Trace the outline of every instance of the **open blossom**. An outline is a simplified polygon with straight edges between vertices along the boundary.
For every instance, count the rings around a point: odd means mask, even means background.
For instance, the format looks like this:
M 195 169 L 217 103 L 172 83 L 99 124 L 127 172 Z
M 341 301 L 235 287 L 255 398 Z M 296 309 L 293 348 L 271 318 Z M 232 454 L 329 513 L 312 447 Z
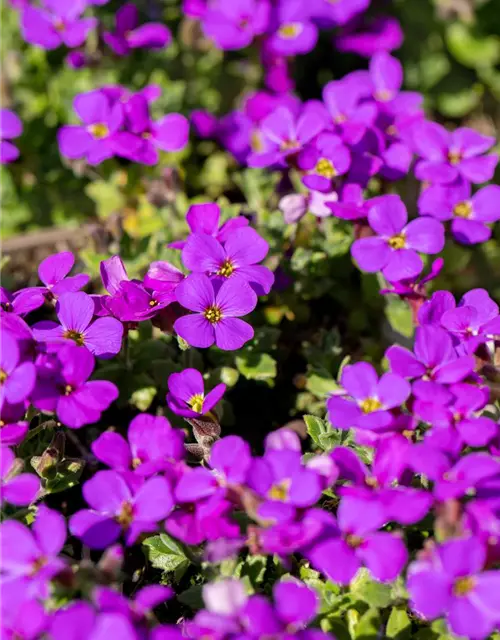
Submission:
M 0 307 L 5 312 L 23 316 L 38 308 L 44 304 L 45 300 L 42 292 L 29 289 L 19 291 L 12 294 L 4 288 L 0 286 Z
M 60 347 L 57 353 L 58 361 L 55 370 L 41 371 L 32 396 L 33 405 L 43 411 L 55 412 L 58 418 L 62 423 L 71 428 L 79 428 L 87 424 L 91 424 L 99 420 L 102 412 L 106 410 L 118 396 L 118 389 L 113 383 L 103 380 L 88 380 L 94 369 L 95 360 L 90 351 L 70 344 Z
M 43 0 L 43 8 L 27 5 L 22 12 L 21 26 L 24 39 L 28 42 L 49 50 L 54 49 L 62 45 L 73 48 L 82 45 L 85 41 L 89 32 L 97 26 L 98 22 L 96 18 L 81 18 L 86 3 L 81 2 L 66 2 L 66 0 Z
M 313 49 L 317 41 L 318 35 L 318 29 L 311 18 L 311 9 L 309 5 L 305 4 L 300 0 L 283 1 L 281 0 L 275 10 L 275 14 L 270 22 L 275 32 L 269 37 L 268 46 L 275 54 L 289 56 L 306 53 Z
M 239 279 L 233 278 L 228 279 L 216 290 L 212 281 L 205 274 L 192 274 L 180 283 L 176 290 L 177 301 L 184 307 L 195 313 L 178 318 L 174 325 L 175 331 L 192 346 L 206 348 L 215 343 L 221 350 L 234 350 L 239 348 L 246 342 L 252 338 L 254 334 L 252 327 L 239 318 L 249 313 L 255 308 L 257 301 L 257 296 L 247 284 Z
M 149 48 L 160 49 L 166 47 L 170 42 L 172 37 L 170 31 L 165 25 L 158 23 L 147 23 L 139 26 L 138 9 L 133 3 L 127 3 L 116 11 L 116 30 L 113 32 L 104 32 L 103 38 L 107 45 L 110 46 L 117 55 L 127 55 L 131 49 L 138 48 Z
M 167 402 L 170 409 L 175 413 L 184 417 L 193 418 L 207 413 L 211 411 L 221 399 L 226 389 L 226 385 L 222 383 L 216 386 L 206 396 L 204 392 L 204 382 L 201 373 L 195 369 L 190 368 L 178 373 L 170 374 L 168 381 L 168 387 Z
M 399 22 L 391 17 L 381 16 L 376 18 L 366 26 L 363 23 L 360 30 L 352 30 L 347 26 L 341 34 L 335 38 L 335 45 L 338 50 L 344 52 L 352 52 L 367 58 L 372 56 L 379 51 L 390 51 L 394 49 L 398 49 L 401 45 L 403 40 L 403 31 Z
M 15 446 L 19 444 L 23 441 L 29 426 L 28 422 L 23 419 L 26 412 L 24 403 L 12 404 L 4 401 L 0 407 L 0 447 L 9 446 Z
M 56 306 L 56 313 L 61 324 L 51 321 L 41 321 L 34 325 L 33 329 L 36 340 L 51 342 L 56 341 L 60 342 L 70 340 L 80 347 L 84 346 L 92 353 L 98 357 L 105 358 L 110 358 L 117 354 L 121 348 L 123 332 L 123 324 L 114 318 L 99 318 L 93 320 L 95 304 L 90 296 L 82 292 L 61 294 Z
M 21 120 L 19 118 L 14 112 L 7 109 L 0 109 L 0 163 L 3 164 L 9 163 L 15 161 L 19 156 L 19 151 L 10 140 L 18 137 L 21 135 L 23 128 Z
M 329 398 L 327 402 L 329 420 L 334 427 L 345 429 L 356 427 L 363 429 L 383 429 L 389 427 L 394 419 L 390 410 L 399 407 L 406 401 L 412 389 L 405 379 L 393 373 L 386 373 L 379 379 L 373 366 L 367 363 L 361 362 L 347 366 L 342 370 L 341 383 L 348 397 L 336 395 Z
M 423 268 L 423 262 L 417 252 L 428 254 L 440 253 L 444 245 L 444 229 L 441 223 L 432 218 L 419 218 L 407 224 L 407 210 L 398 195 L 388 195 L 372 199 L 368 215 L 368 221 L 376 236 L 364 238 L 355 241 L 351 249 L 352 254 L 362 271 L 372 272 L 381 271 L 385 278 L 392 282 L 410 278 L 419 274 Z
M 8 520 L 0 523 L 0 546 L 2 561 L 0 572 L 3 584 L 9 584 L 18 580 L 24 580 L 27 594 L 31 600 L 38 596 L 47 597 L 48 593 L 48 582 L 66 566 L 64 561 L 58 557 L 66 540 L 66 526 L 64 517 L 55 511 L 49 509 L 44 505 L 40 505 L 37 510 L 35 521 L 30 529 L 16 520 Z
M 337 192 L 331 192 L 326 194 L 316 191 L 311 191 L 306 194 L 293 193 L 283 197 L 278 204 L 280 211 L 284 214 L 284 219 L 287 224 L 292 224 L 299 221 L 308 212 L 319 218 L 328 217 L 333 214 L 329 206 L 331 203 L 335 202 L 338 197 Z
M 14 454 L 9 448 L 2 448 L 0 458 L 0 503 L 6 502 L 18 506 L 25 506 L 30 504 L 36 496 L 40 488 L 40 482 L 37 476 L 31 473 L 18 473 L 17 463 L 21 462 L 22 469 L 22 462 L 16 459 Z
M 255 36 L 263 34 L 267 29 L 271 9 L 269 0 L 218 0 L 218 2 L 209 6 L 202 19 L 202 25 L 205 35 L 213 40 L 219 48 L 226 50 L 239 49 L 246 47 L 251 44 Z
M 89 547 L 99 549 L 105 548 L 117 540 L 123 529 L 127 544 L 133 544 L 141 533 L 156 531 L 158 522 L 166 518 L 174 506 L 170 483 L 162 476 L 156 476 L 148 479 L 142 484 L 129 485 L 125 477 L 114 471 L 98 471 L 83 487 L 83 495 L 91 509 L 81 510 L 71 517 L 69 526 L 72 534 L 80 538 Z
M 500 619 L 500 571 L 494 570 L 485 571 L 486 553 L 484 545 L 475 537 L 447 540 L 435 547 L 430 558 L 415 561 L 409 567 L 408 585 L 411 607 L 418 614 L 429 620 L 445 616 L 450 629 L 454 634 L 471 638 L 486 638 L 497 626 Z
M 451 133 L 439 124 L 425 121 L 414 129 L 413 144 L 417 153 L 421 158 L 415 168 L 415 175 L 420 180 L 425 180 L 431 183 L 451 183 L 459 177 L 473 183 L 481 183 L 491 180 L 499 158 L 494 154 L 484 155 L 495 143 L 495 139 L 481 134 L 469 128 L 459 128 Z
M 13 334 L 7 331 L 2 326 L 2 331 L 0 337 L 1 350 L 0 355 L 0 407 L 5 402 L 15 405 L 24 401 L 32 393 L 36 380 L 36 369 L 32 362 L 28 361 L 22 361 L 19 346 L 17 341 Z
M 264 259 L 269 250 L 269 244 L 253 229 L 244 227 L 233 231 L 226 240 L 223 246 L 214 238 L 205 234 L 193 233 L 188 239 L 182 251 L 182 259 L 186 268 L 194 272 L 204 273 L 210 276 L 215 276 L 221 280 L 235 278 L 246 281 L 259 296 L 269 292 L 274 281 L 274 275 L 269 269 L 258 264 Z
M 481 189 L 472 195 L 470 183 L 462 179 L 460 179 L 448 185 L 432 185 L 423 191 L 418 202 L 419 212 L 423 215 L 430 215 L 442 221 L 451 221 L 451 231 L 455 240 L 463 244 L 475 244 L 484 242 L 490 239 L 492 232 L 491 227 L 487 225 L 500 220 L 500 213 L 498 205 L 500 194 L 500 187 L 496 185 L 489 185 Z
M 302 179 L 304 185 L 310 189 L 326 193 L 332 193 L 335 178 L 344 174 L 348 171 L 351 162 L 351 158 L 349 150 L 343 143 L 340 137 L 328 132 L 324 132 L 319 134 L 315 141 L 307 146 L 298 156 L 297 163 L 299 169 L 306 172 Z
M 180 460 L 184 457 L 184 433 L 180 430 L 172 428 L 168 420 L 162 416 L 154 416 L 147 414 L 139 414 L 130 423 L 126 439 L 115 431 L 107 431 L 100 435 L 92 444 L 92 451 L 97 458 L 114 470 L 121 472 L 132 470 L 138 475 L 146 477 L 164 469 L 172 462 Z
M 96 612 L 92 605 L 84 601 L 75 600 L 66 607 L 60 609 L 55 612 L 50 628 L 50 637 L 54 640 L 65 640 L 69 638 L 95 640 L 100 640 L 106 637 L 120 638 L 124 640 L 136 640 L 138 635 L 132 623 L 122 611 L 102 612 Z
M 336 25 L 343 25 L 347 23 L 358 14 L 360 14 L 366 10 L 370 4 L 370 0 L 335 0 L 335 3 L 330 0 L 313 0 L 311 4 L 312 6 L 312 14 L 316 17 L 331 22 Z

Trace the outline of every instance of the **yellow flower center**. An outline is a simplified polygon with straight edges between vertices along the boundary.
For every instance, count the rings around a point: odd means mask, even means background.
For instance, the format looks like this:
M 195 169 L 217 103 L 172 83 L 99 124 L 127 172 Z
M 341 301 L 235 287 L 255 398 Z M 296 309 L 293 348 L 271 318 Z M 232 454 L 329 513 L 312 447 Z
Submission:
M 346 536 L 346 542 L 348 546 L 355 549 L 362 545 L 364 541 L 362 537 L 356 535 L 350 534 Z
M 280 151 L 287 151 L 295 149 L 298 149 L 300 146 L 299 142 L 295 140 L 285 140 L 281 143 L 280 147 Z
M 33 576 L 37 574 L 45 565 L 47 565 L 48 561 L 47 557 L 43 556 L 41 556 L 38 558 L 32 563 L 31 568 L 30 575 Z
M 147 131 L 146 131 L 142 133 L 141 136 L 144 139 L 150 139 L 151 137 L 151 133 Z
M 217 273 L 219 275 L 227 278 L 231 276 L 235 269 L 234 265 L 228 258 L 221 266 Z
M 280 36 L 284 38 L 291 39 L 297 37 L 302 31 L 303 27 L 301 23 L 287 23 L 289 24 L 284 24 L 279 28 L 278 32 Z
M 320 175 L 326 178 L 330 179 L 336 176 L 337 172 L 332 162 L 325 158 L 320 158 L 317 163 L 315 168 L 315 172 Z
M 60 18 L 56 18 L 53 23 L 53 26 L 56 31 L 60 33 L 65 31 L 66 28 L 64 23 Z
M 203 394 L 195 394 L 188 400 L 188 404 L 193 411 L 200 414 L 203 412 L 203 408 L 204 398 Z
M 88 130 L 91 135 L 96 139 L 101 139 L 106 138 L 109 134 L 109 129 L 106 124 L 102 123 L 96 123 L 88 126 Z
M 212 305 L 205 310 L 204 315 L 205 317 L 210 323 L 215 324 L 219 322 L 222 318 L 222 313 L 221 308 L 215 305 Z
M 132 459 L 132 468 L 135 469 L 139 467 L 142 463 L 142 460 L 138 457 L 136 457 Z
M 2 369 L 0 369 L 0 384 L 2 384 L 7 380 L 8 376 L 8 374 Z
M 382 408 L 382 404 L 377 398 L 373 398 L 369 397 L 362 401 L 359 405 L 363 413 L 368 414 L 376 411 Z
M 158 305 L 158 301 L 154 299 L 151 299 L 149 302 L 149 306 L 152 307 L 156 306 Z
M 254 130 L 251 135 L 250 138 L 250 145 L 253 151 L 255 152 L 259 152 L 263 151 L 264 147 L 260 132 L 258 130 Z
M 461 151 L 449 151 L 448 155 L 448 159 L 450 163 L 450 164 L 455 165 L 461 162 L 463 156 L 462 155 Z
M 475 578 L 471 576 L 459 578 L 455 581 L 453 588 L 453 594 L 460 597 L 468 595 L 474 588 L 476 584 Z
M 69 385 L 65 385 L 64 390 L 64 394 L 65 396 L 69 396 L 73 391 L 74 390 L 72 386 L 68 384 Z
M 453 212 L 454 215 L 460 218 L 469 219 L 472 215 L 472 204 L 468 201 L 464 201 L 459 203 L 454 207 Z
M 381 89 L 377 91 L 376 90 L 375 95 L 376 99 L 383 102 L 386 102 L 392 99 L 394 94 L 390 91 L 386 89 Z
M 377 478 L 376 478 L 372 476 L 367 476 L 365 479 L 365 484 L 370 487 L 373 488 L 377 488 L 379 485 Z
M 133 506 L 128 502 L 124 502 L 119 513 L 116 518 L 116 521 L 124 528 L 128 528 L 131 524 L 133 520 Z
M 401 233 L 396 235 L 389 238 L 388 243 L 391 248 L 395 250 L 399 250 L 405 248 L 406 244 L 406 242 L 405 235 Z
M 286 501 L 288 497 L 290 485 L 290 481 L 287 479 L 285 479 L 280 482 L 274 485 L 269 489 L 268 493 L 268 497 L 273 500 L 280 501 Z
M 392 136 L 396 136 L 398 135 L 398 131 L 396 126 L 393 124 L 386 128 L 386 134 Z
M 78 346 L 83 346 L 84 344 L 84 338 L 83 334 L 73 330 L 67 330 L 63 333 L 63 337 L 67 339 L 73 340 Z

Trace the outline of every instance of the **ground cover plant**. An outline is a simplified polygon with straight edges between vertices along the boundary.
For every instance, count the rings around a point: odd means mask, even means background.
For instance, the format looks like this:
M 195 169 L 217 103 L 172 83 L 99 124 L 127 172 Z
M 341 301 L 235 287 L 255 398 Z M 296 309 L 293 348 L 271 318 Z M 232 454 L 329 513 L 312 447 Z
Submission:
M 245 639 L 258 638 L 434 640 L 500 638 L 500 296 L 498 231 L 500 188 L 495 182 L 500 83 L 500 24 L 496 1 L 259 0 L 147 0 L 127 3 L 102 0 L 11 0 L 2 7 L 3 65 L 1 131 L 3 255 L 0 322 L 0 603 L 2 640 L 95 640 Z

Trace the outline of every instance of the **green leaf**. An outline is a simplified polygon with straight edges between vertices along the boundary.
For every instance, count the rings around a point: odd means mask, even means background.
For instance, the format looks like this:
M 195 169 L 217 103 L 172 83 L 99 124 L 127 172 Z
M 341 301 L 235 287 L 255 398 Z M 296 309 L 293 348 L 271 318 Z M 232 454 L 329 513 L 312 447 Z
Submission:
M 470 28 L 460 22 L 456 21 L 449 25 L 446 31 L 446 43 L 450 52 L 458 62 L 469 68 L 492 67 L 500 60 L 500 39 L 495 36 L 476 35 L 471 32 Z
M 169 572 L 176 571 L 176 579 L 179 574 L 179 569 L 182 565 L 184 571 L 189 566 L 190 562 L 186 555 L 182 546 L 165 533 L 147 538 L 143 543 L 147 548 L 148 557 L 153 567 Z
M 483 86 L 479 84 L 475 84 L 471 87 L 465 88 L 461 90 L 448 93 L 440 93 L 437 98 L 437 105 L 438 109 L 443 115 L 456 118 L 465 116 L 478 106 L 480 102 L 484 92 Z
M 189 607 L 194 610 L 197 610 L 203 608 L 202 589 L 202 585 L 193 585 L 183 592 L 177 596 L 177 599 L 183 604 Z
M 264 353 L 258 353 L 247 351 L 236 357 L 235 361 L 238 370 L 245 378 L 249 379 L 265 381 L 271 381 L 277 376 L 277 365 L 276 360 L 269 355 Z
M 133 393 L 130 399 L 130 403 L 141 411 L 146 412 L 151 404 L 157 392 L 156 387 L 149 386 L 137 390 Z
M 380 635 L 380 628 L 381 622 L 379 612 L 375 609 L 370 609 L 361 616 L 355 627 L 354 636 L 356 639 L 360 640 L 377 639 Z
M 351 583 L 351 591 L 357 598 L 365 602 L 372 607 L 383 608 L 387 606 L 391 603 L 392 599 L 391 591 L 393 586 L 389 583 L 383 583 L 376 581 L 370 577 L 370 575 L 366 569 L 361 569 L 356 577 Z
M 97 213 L 100 218 L 106 218 L 110 215 L 123 209 L 125 203 L 125 199 L 118 187 L 114 184 L 101 180 L 97 180 L 88 184 L 85 188 L 85 192 L 96 204 Z
M 414 329 L 412 313 L 411 309 L 407 303 L 392 295 L 386 306 L 386 316 L 393 330 L 404 337 L 412 337 Z
M 334 379 L 327 377 L 325 377 L 316 372 L 314 372 L 307 376 L 306 389 L 318 397 L 325 398 L 331 394 L 334 391 L 338 390 L 340 387 Z
M 389 616 L 386 629 L 386 636 L 395 640 L 406 640 L 411 637 L 411 622 L 405 609 L 393 607 Z
M 267 563 L 267 556 L 258 555 L 252 556 L 250 554 L 242 565 L 240 574 L 241 578 L 248 576 L 252 587 L 255 588 L 262 584 L 265 574 Z
M 78 484 L 85 465 L 84 460 L 74 459 L 66 459 L 57 464 L 56 468 L 57 470 L 55 476 L 52 478 L 47 480 L 44 489 L 45 493 L 58 493 L 73 487 Z

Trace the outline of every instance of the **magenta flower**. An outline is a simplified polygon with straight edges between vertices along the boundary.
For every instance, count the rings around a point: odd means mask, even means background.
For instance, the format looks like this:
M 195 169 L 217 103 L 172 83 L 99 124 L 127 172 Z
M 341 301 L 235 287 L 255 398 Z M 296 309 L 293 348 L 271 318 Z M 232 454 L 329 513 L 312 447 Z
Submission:
M 122 475 L 114 471 L 98 471 L 83 487 L 84 498 L 91 508 L 79 511 L 71 517 L 69 525 L 71 533 L 79 538 L 90 548 L 103 549 L 117 540 L 123 530 L 127 545 L 133 544 L 141 533 L 151 533 L 157 530 L 157 523 L 167 517 L 174 505 L 171 489 L 168 481 L 162 476 L 156 476 L 148 479 L 142 484 L 130 486 Z
M 176 286 L 185 278 L 184 273 L 166 261 L 153 261 L 150 265 L 144 279 L 144 286 L 149 289 L 157 292 L 164 293 L 175 291 Z
M 355 576 L 360 567 L 365 565 L 375 579 L 384 582 L 394 580 L 400 573 L 407 562 L 408 554 L 403 540 L 395 534 L 379 531 L 379 509 L 370 509 L 368 503 L 344 496 L 340 503 L 337 514 L 336 531 L 332 531 L 326 538 L 313 545 L 306 555 L 314 567 L 324 573 L 330 580 L 342 584 L 348 584 Z
M 412 608 L 416 613 L 429 620 L 444 616 L 452 633 L 470 638 L 485 638 L 491 634 L 498 625 L 500 606 L 500 570 L 484 571 L 486 560 L 486 550 L 483 544 L 474 537 L 447 540 L 434 548 L 432 557 L 428 559 L 418 560 L 410 565 L 407 584 Z
M 116 28 L 115 32 L 104 32 L 103 38 L 107 45 L 119 56 L 127 55 L 131 49 L 138 48 L 146 48 L 161 49 L 166 47 L 170 44 L 172 37 L 170 31 L 165 25 L 158 23 L 148 23 L 138 26 L 139 20 L 137 7 L 131 3 L 127 3 L 119 8 L 116 14 Z
M 495 141 L 493 137 L 484 136 L 471 129 L 465 128 L 459 128 L 450 133 L 438 123 L 424 122 L 414 128 L 413 144 L 417 153 L 421 158 L 415 168 L 415 175 L 420 180 L 424 180 L 434 183 L 451 183 L 459 177 L 473 183 L 482 183 L 492 179 L 498 160 L 497 155 L 482 155 L 494 145 Z
M 330 421 L 334 427 L 345 429 L 353 427 L 364 429 L 384 429 L 390 427 L 393 421 L 391 409 L 400 407 L 407 399 L 411 391 L 409 383 L 403 378 L 393 373 L 384 373 L 379 381 L 376 371 L 371 364 L 362 362 L 347 366 L 342 370 L 341 383 L 346 393 L 350 398 L 338 395 L 330 397 L 327 402 L 328 416 Z
M 273 53 L 283 56 L 290 56 L 307 53 L 313 49 L 317 41 L 318 35 L 318 27 L 311 21 L 310 7 L 299 0 L 279 2 L 274 18 L 273 19 L 274 33 L 270 36 L 267 44 Z
M 67 277 L 73 267 L 75 262 L 75 258 L 72 252 L 67 251 L 51 255 L 44 259 L 40 264 L 38 270 L 38 275 L 45 287 L 33 287 L 25 289 L 20 292 L 25 294 L 30 293 L 34 296 L 34 302 L 38 300 L 41 293 L 48 301 L 56 299 L 63 293 L 79 291 L 88 284 L 90 277 L 86 274 L 78 274 L 74 276 Z
M 10 583 L 4 581 L 0 586 L 0 613 L 2 620 L 2 632 L 4 640 L 11 640 L 17 638 L 23 638 L 23 640 L 36 640 L 44 635 L 50 618 L 40 603 L 31 597 L 23 580 Z
M 50 369 L 44 373 L 40 373 L 32 397 L 33 405 L 42 411 L 55 412 L 62 423 L 71 428 L 79 428 L 87 424 L 91 424 L 99 420 L 103 411 L 107 409 L 118 396 L 118 389 L 112 382 L 101 380 L 87 381 L 94 368 L 95 361 L 90 351 L 69 344 L 60 348 L 57 353 L 59 365 L 54 371 Z
M 102 90 L 97 90 L 77 95 L 73 104 L 75 110 L 84 125 L 68 125 L 61 128 L 58 132 L 58 141 L 61 154 L 71 159 L 85 158 L 89 164 L 96 165 L 117 154 L 130 159 L 140 146 L 141 140 L 127 131 L 120 131 L 124 119 L 123 106 L 120 102 L 112 103 Z
M 0 429 L 0 447 L 7 446 L 15 446 L 19 444 L 23 441 L 29 426 L 27 421 L 23 420 L 26 412 L 24 403 L 14 404 L 10 404 L 4 401 L 0 409 L 0 424 L 2 425 Z
M 366 26 L 362 25 L 361 30 L 353 31 L 346 27 L 346 31 L 335 38 L 335 45 L 338 50 L 344 52 L 352 52 L 364 57 L 370 58 L 376 53 L 380 51 L 390 51 L 399 48 L 403 41 L 403 31 L 399 22 L 394 18 L 382 16 L 376 18 Z
M 176 290 L 177 301 L 184 307 L 195 313 L 181 317 L 174 324 L 175 331 L 192 346 L 206 348 L 215 343 L 221 350 L 233 350 L 238 349 L 254 335 L 253 328 L 239 317 L 249 313 L 255 308 L 257 301 L 257 296 L 249 286 L 239 278 L 227 279 L 217 290 L 212 282 L 205 274 L 192 274 L 180 283 Z
M 119 434 L 113 431 L 107 431 L 100 435 L 92 444 L 92 451 L 97 458 L 115 471 L 124 472 L 132 470 L 138 475 L 147 477 L 163 469 L 172 462 L 181 460 L 184 456 L 184 434 L 181 430 L 172 428 L 168 420 L 162 416 L 152 416 L 148 414 L 140 414 L 131 421 L 128 429 L 127 440 Z
M 219 0 L 215 5 L 210 5 L 202 19 L 202 25 L 205 35 L 213 40 L 219 48 L 226 50 L 239 49 L 249 46 L 255 37 L 264 33 L 268 27 L 270 12 L 270 4 L 268 0 Z
M 275 110 L 262 121 L 259 128 L 261 139 L 260 149 L 250 154 L 247 159 L 248 165 L 252 167 L 264 167 L 284 163 L 289 157 L 296 156 L 306 144 L 324 129 L 326 125 L 324 111 L 315 104 L 306 104 L 297 116 L 288 108 L 282 105 Z
M 469 245 L 484 242 L 490 239 L 492 232 L 488 224 L 500 220 L 500 212 L 498 208 L 498 203 L 500 196 L 500 187 L 496 185 L 490 185 L 482 188 L 472 196 L 470 182 L 460 179 L 448 185 L 433 185 L 424 190 L 420 196 L 418 204 L 420 214 L 432 216 L 442 221 L 451 220 L 451 229 L 454 239 L 461 243 Z
M 122 321 L 137 322 L 146 320 L 155 316 L 159 311 L 172 303 L 175 299 L 175 294 L 174 290 L 155 291 L 149 292 L 142 284 L 135 282 L 123 280 L 117 293 L 109 298 L 105 297 L 101 298 L 105 305 L 115 317 Z
M 441 223 L 432 218 L 421 218 L 414 220 L 407 224 L 407 211 L 399 196 L 393 195 L 372 198 L 368 216 L 368 221 L 376 236 L 356 240 L 350 249 L 353 257 L 363 271 L 372 272 L 382 271 L 385 278 L 391 282 L 408 279 L 417 276 L 423 270 L 423 263 L 417 251 L 426 254 L 433 254 L 438 253 L 444 248 L 444 229 Z
M 95 305 L 94 300 L 88 295 L 82 292 L 66 293 L 61 295 L 56 305 L 56 313 L 61 324 L 51 321 L 42 321 L 35 324 L 33 330 L 36 340 L 47 342 L 72 340 L 77 346 L 85 346 L 92 353 L 98 357 L 106 359 L 113 357 L 121 350 L 123 331 L 123 324 L 115 318 L 99 318 L 93 321 Z
M 49 509 L 44 505 L 40 505 L 37 510 L 35 521 L 30 529 L 19 522 L 14 520 L 8 520 L 0 523 L 0 548 L 2 560 L 2 566 L 0 570 L 2 581 L 6 584 L 23 579 L 27 587 L 27 595 L 33 599 L 39 596 L 48 597 L 48 582 L 66 566 L 64 561 L 58 556 L 64 545 L 66 538 L 66 526 L 64 517 L 58 513 Z
M 185 267 L 191 271 L 217 277 L 221 280 L 235 278 L 246 281 L 258 295 L 268 294 L 274 281 L 274 274 L 266 267 L 256 264 L 263 260 L 269 251 L 269 244 L 253 229 L 245 227 L 233 231 L 226 240 L 224 246 L 214 238 L 206 234 L 194 233 L 188 239 L 182 251 L 182 259 Z
M 240 228 L 248 226 L 249 222 L 245 217 L 239 216 L 230 219 L 219 227 L 220 215 L 220 209 L 218 205 L 214 203 L 201 203 L 190 206 L 186 214 L 186 221 L 190 229 L 191 233 L 202 233 L 213 237 L 223 244 L 233 232 Z M 183 249 L 187 241 L 177 241 L 168 245 L 172 248 Z
M 315 141 L 302 150 L 297 159 L 298 168 L 307 173 L 301 178 L 304 185 L 312 190 L 328 193 L 332 192 L 337 177 L 346 173 L 349 169 L 351 162 L 351 157 L 349 149 L 343 143 L 340 137 L 331 133 L 324 132 L 319 134 Z
M 295 193 L 284 196 L 280 201 L 278 206 L 280 210 L 284 215 L 284 219 L 287 224 L 292 224 L 298 221 L 308 212 L 319 218 L 329 217 L 332 213 L 329 205 L 335 201 L 338 196 L 336 192 L 324 194 L 316 191 L 310 191 L 307 195 Z
M 329 21 L 336 25 L 344 25 L 357 15 L 365 11 L 370 4 L 370 0 L 336 0 L 333 2 L 330 0 L 317 0 L 313 5 L 313 15 L 318 18 Z
M 184 417 L 193 418 L 206 414 L 212 410 L 222 397 L 226 389 L 226 385 L 222 383 L 216 386 L 205 397 L 204 390 L 204 382 L 201 373 L 195 369 L 190 368 L 178 373 L 170 374 L 168 381 L 168 387 L 167 402 L 170 409 L 176 414 Z
M 66 607 L 57 610 L 54 614 L 50 630 L 50 637 L 54 640 L 66 640 L 70 638 L 76 640 L 101 640 L 106 637 L 124 640 L 137 640 L 138 635 L 132 623 L 122 611 L 97 613 L 93 607 L 87 602 L 75 600 Z
M 0 164 L 6 164 L 15 161 L 19 156 L 19 151 L 9 140 L 19 137 L 21 135 L 23 128 L 22 123 L 18 116 L 12 111 L 5 109 L 0 109 Z
M 425 284 L 438 277 L 444 265 L 444 260 L 438 257 L 431 265 L 429 272 L 425 277 L 422 272 L 417 276 L 407 279 L 402 280 L 398 282 L 390 283 L 391 288 L 381 290 L 380 294 L 394 294 L 410 300 L 421 300 L 426 298 Z
M 15 458 L 15 454 L 9 448 L 5 447 L 1 449 L 0 462 L 0 504 L 6 502 L 18 506 L 25 506 L 32 503 L 40 489 L 40 481 L 38 477 L 31 473 L 18 473 L 22 468 L 23 464 L 21 460 Z
M 387 350 L 386 355 L 392 371 L 403 377 L 410 378 L 426 378 L 442 384 L 450 384 L 462 381 L 474 372 L 475 366 L 474 358 L 470 356 L 457 356 L 451 337 L 445 330 L 438 327 L 423 326 L 416 329 L 414 353 L 398 345 L 394 345 Z
M 2 331 L 0 335 L 0 407 L 6 402 L 14 405 L 22 402 L 28 398 L 32 392 L 36 381 L 36 369 L 32 362 L 28 361 L 22 362 L 19 346 L 17 341 L 13 334 L 7 331 L 2 326 Z
M 138 590 L 130 600 L 121 593 L 109 587 L 101 586 L 94 587 L 92 598 L 100 612 L 114 612 L 119 613 L 127 617 L 133 624 L 138 625 L 146 623 L 153 613 L 154 608 L 170 599 L 174 594 L 173 590 L 169 587 L 158 585 L 149 585 Z
M 0 286 L 0 305 L 3 311 L 21 316 L 25 315 L 43 305 L 45 301 L 45 299 L 42 292 L 31 289 L 27 289 L 16 292 L 13 294 L 8 291 L 4 288 Z
M 72 48 L 82 45 L 85 41 L 89 32 L 97 26 L 98 22 L 96 18 L 80 18 L 81 14 L 85 8 L 85 4 L 81 2 L 68 2 L 64 0 L 43 0 L 43 9 L 29 5 L 24 8 L 22 12 L 21 26 L 24 39 L 28 42 L 49 50 L 57 48 L 62 45 Z

